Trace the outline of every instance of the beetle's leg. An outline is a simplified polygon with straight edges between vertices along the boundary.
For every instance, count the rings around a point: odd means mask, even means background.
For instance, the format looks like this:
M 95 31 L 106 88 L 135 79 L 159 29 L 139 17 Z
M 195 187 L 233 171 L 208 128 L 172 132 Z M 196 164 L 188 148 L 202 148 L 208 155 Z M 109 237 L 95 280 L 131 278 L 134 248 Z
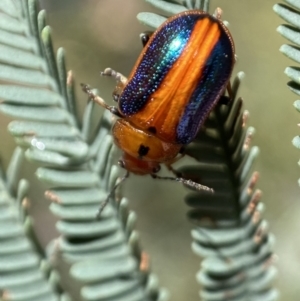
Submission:
M 152 178 L 157 179 L 169 180 L 176 181 L 188 186 L 188 187 L 193 188 L 200 191 L 206 191 L 212 193 L 214 192 L 214 190 L 208 186 L 202 185 L 191 180 L 186 179 L 181 177 L 163 177 L 159 176 L 156 174 L 151 174 Z
M 105 200 L 101 205 L 99 208 L 98 212 L 96 216 L 97 219 L 99 219 L 101 215 L 102 212 L 108 203 L 110 199 L 110 198 L 118 187 L 129 177 L 129 173 L 130 172 L 126 171 L 126 174 L 121 178 L 120 179 L 115 185 L 110 192 Z
M 214 14 L 213 15 L 214 17 L 220 20 L 221 20 L 222 14 L 223 12 L 221 8 L 217 7 L 215 10 Z
M 102 73 L 101 71 L 101 75 L 104 76 L 110 76 L 114 78 L 116 80 L 117 84 L 120 83 L 124 85 L 124 86 L 126 85 L 128 80 L 127 79 L 125 76 L 118 72 L 110 68 L 106 68 Z
M 110 106 L 106 104 L 104 100 L 99 96 L 94 93 L 91 88 L 91 87 L 85 84 L 81 83 L 81 86 L 83 91 L 88 94 L 89 98 L 101 106 L 108 110 L 113 114 L 119 117 L 123 117 L 122 116 L 119 112 L 118 108 L 114 106 Z
M 181 177 L 182 175 L 182 174 L 173 168 L 172 165 L 165 164 L 168 170 L 173 173 L 176 177 Z
M 185 155 L 185 153 L 180 153 L 180 154 L 171 160 L 165 163 L 165 165 L 169 171 L 173 173 L 176 177 L 181 177 L 181 173 L 176 171 L 172 166 L 172 164 L 176 163 L 178 161 L 184 157 Z
M 180 153 L 180 154 L 171 160 L 168 161 L 164 164 L 169 168 L 168 166 L 170 166 L 175 163 L 181 159 L 185 156 L 185 153 Z
M 108 76 L 113 77 L 116 81 L 116 86 L 113 92 L 113 98 L 115 101 L 119 101 L 118 100 L 124 89 L 124 88 L 127 84 L 128 80 L 125 76 L 118 72 L 110 68 L 106 68 L 103 72 L 99 73 L 103 76 Z
M 146 31 L 140 34 L 140 39 L 143 45 L 144 48 L 148 42 L 150 38 L 153 33 L 152 31 Z
M 185 151 L 185 147 L 184 146 L 180 148 L 182 149 L 179 150 L 179 154 L 185 155 L 186 154 Z
M 179 151 L 179 155 L 174 158 L 171 160 L 165 163 L 165 165 L 169 171 L 173 173 L 176 177 L 181 177 L 181 173 L 175 170 L 172 166 L 172 164 L 176 163 L 178 161 L 184 157 L 185 157 L 186 153 L 185 151 L 185 147 L 183 145 Z

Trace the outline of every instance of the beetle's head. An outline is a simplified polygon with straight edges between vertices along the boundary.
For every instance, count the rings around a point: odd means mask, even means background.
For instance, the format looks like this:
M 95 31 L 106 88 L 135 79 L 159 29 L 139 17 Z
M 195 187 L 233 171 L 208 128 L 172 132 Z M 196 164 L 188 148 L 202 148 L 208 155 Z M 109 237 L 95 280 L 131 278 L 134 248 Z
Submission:
M 156 173 L 160 170 L 160 166 L 158 162 L 147 161 L 139 159 L 129 155 L 129 154 L 124 152 L 121 159 L 117 163 L 123 168 L 135 174 L 142 175 L 152 174 Z

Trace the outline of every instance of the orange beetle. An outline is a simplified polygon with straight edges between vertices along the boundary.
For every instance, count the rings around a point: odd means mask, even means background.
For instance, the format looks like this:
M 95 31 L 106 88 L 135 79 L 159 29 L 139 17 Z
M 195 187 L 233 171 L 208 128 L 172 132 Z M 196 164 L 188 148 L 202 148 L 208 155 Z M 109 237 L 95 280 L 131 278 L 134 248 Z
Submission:
M 178 155 L 183 146 L 191 142 L 195 137 L 203 123 L 226 89 L 233 67 L 235 59 L 233 40 L 228 30 L 220 19 L 221 11 L 217 9 L 214 16 L 204 12 L 196 10 L 183 12 L 172 17 L 165 22 L 151 35 L 137 61 L 128 79 L 121 74 L 108 67 L 102 74 L 116 78 L 117 84 L 112 96 L 118 103 L 118 107 L 108 106 L 103 99 L 93 93 L 89 86 L 82 84 L 83 89 L 89 96 L 93 100 L 120 118 L 115 123 L 112 130 L 115 144 L 123 151 L 123 156 L 118 163 L 128 171 L 121 181 L 128 177 L 129 172 L 141 175 L 149 174 L 155 178 L 176 180 L 199 190 L 214 191 L 210 188 L 178 176 L 170 165 L 179 159 Z M 156 174 L 159 170 L 161 163 L 165 164 L 169 169 L 175 173 L 176 177 L 161 177 Z M 99 215 L 103 209 L 106 202 L 100 208 Z

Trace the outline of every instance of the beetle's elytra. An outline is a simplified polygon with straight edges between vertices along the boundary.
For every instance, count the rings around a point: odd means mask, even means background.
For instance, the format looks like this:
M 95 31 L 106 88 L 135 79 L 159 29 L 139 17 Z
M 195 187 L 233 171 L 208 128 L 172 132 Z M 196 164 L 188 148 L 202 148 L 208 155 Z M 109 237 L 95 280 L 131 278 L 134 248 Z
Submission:
M 139 174 L 150 174 L 155 178 L 161 163 L 166 164 L 172 172 L 171 164 L 176 161 L 181 148 L 192 141 L 210 112 L 224 93 L 229 81 L 235 60 L 234 46 L 232 38 L 228 30 L 220 18 L 220 10 L 216 9 L 215 17 L 204 12 L 195 10 L 181 13 L 172 17 L 165 22 L 152 34 L 141 53 L 128 79 L 109 68 L 101 74 L 112 76 L 117 80 L 117 85 L 113 94 L 114 98 L 118 103 L 118 107 L 111 107 L 106 104 L 103 99 L 93 93 L 88 86 L 83 85 L 83 89 L 87 92 L 92 99 L 119 117 L 113 128 L 114 141 L 124 153 L 120 163 L 127 171 Z M 177 177 L 172 179 L 185 183 L 198 189 L 210 190 L 205 186 Z
M 234 60 L 234 48 L 232 39 L 227 29 L 220 20 L 206 13 L 199 11 L 188 11 L 174 16 L 161 25 L 159 29 L 153 34 L 137 61 L 125 87 L 119 98 L 119 110 L 121 114 L 137 127 L 146 130 L 150 128 L 156 128 L 155 135 L 165 141 L 180 144 L 187 144 L 193 140 L 208 114 L 223 92 L 231 74 Z

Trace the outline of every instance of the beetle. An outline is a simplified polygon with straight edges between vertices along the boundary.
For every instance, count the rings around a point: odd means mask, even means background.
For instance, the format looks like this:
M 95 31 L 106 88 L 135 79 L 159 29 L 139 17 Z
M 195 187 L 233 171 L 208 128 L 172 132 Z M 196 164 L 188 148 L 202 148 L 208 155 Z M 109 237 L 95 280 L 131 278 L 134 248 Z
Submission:
M 235 60 L 235 53 L 233 40 L 227 28 L 221 20 L 221 11 L 218 7 L 213 15 L 197 10 L 185 11 L 170 18 L 161 25 L 151 36 L 143 36 L 144 47 L 131 73 L 128 78 L 110 68 L 105 69 L 101 74 L 115 78 L 117 84 L 112 97 L 119 103 L 117 107 L 107 105 L 103 99 L 92 92 L 88 85 L 82 84 L 82 89 L 88 94 L 89 98 L 119 117 L 114 124 L 112 131 L 115 144 L 123 151 L 122 157 L 119 161 L 119 165 L 128 171 L 121 181 L 128 177 L 129 173 L 141 175 L 149 174 L 154 178 L 158 178 L 175 180 L 183 183 L 198 190 L 214 191 L 210 188 L 178 176 L 171 166 L 175 162 L 179 159 L 182 147 L 190 143 L 195 137 L 211 111 L 230 85 L 229 81 Z M 165 164 L 171 171 L 175 173 L 176 177 L 161 177 L 157 175 L 161 164 Z M 99 208 L 98 217 L 108 201 L 108 200 Z

